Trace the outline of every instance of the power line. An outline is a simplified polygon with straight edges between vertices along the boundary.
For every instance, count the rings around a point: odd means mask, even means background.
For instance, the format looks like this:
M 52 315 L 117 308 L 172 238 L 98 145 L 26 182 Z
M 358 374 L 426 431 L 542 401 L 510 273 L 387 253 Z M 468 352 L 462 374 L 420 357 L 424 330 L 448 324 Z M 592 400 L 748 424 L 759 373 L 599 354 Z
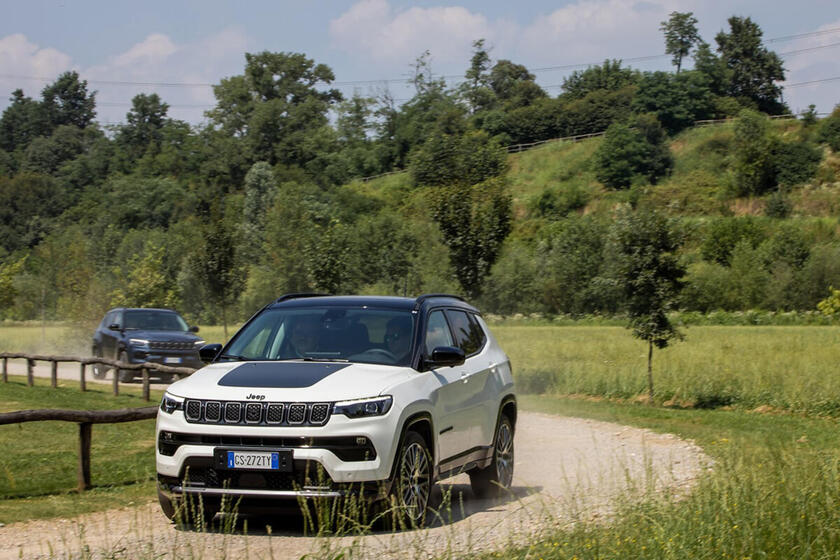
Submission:
M 797 39 L 805 37 L 819 36 L 829 34 L 840 32 L 840 28 L 833 28 L 829 29 L 823 30 L 818 31 L 792 35 L 773 38 L 767 40 L 768 43 L 785 41 Z
M 795 83 L 791 84 L 783 84 L 785 88 L 793 88 L 813 84 L 840 80 L 840 76 L 836 76 L 838 77 L 834 77 L 808 81 Z

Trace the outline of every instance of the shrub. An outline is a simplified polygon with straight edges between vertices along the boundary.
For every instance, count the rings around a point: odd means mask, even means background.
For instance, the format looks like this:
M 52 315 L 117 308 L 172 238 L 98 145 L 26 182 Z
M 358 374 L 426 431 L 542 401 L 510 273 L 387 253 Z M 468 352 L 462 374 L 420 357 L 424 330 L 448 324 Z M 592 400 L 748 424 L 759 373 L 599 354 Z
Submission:
M 772 218 L 785 218 L 789 216 L 792 209 L 792 205 L 787 194 L 781 190 L 777 190 L 767 198 L 765 209 L 765 215 Z
M 775 141 L 772 147 L 772 156 L 775 169 L 775 180 L 778 185 L 791 186 L 808 182 L 813 178 L 822 159 L 822 150 L 806 142 L 789 142 Z
M 640 115 L 626 124 L 617 123 L 610 126 L 594 157 L 597 179 L 607 186 L 616 189 L 627 188 L 640 179 L 655 184 L 658 179 L 668 174 L 673 166 L 673 159 L 666 143 L 665 131 L 653 115 Z
M 767 117 L 757 112 L 749 110 L 745 110 L 740 113 L 735 125 L 734 160 L 733 168 L 736 194 L 740 196 L 749 195 L 759 195 L 767 191 L 775 185 L 775 174 L 772 162 L 772 144 L 770 140 Z
M 818 135 L 819 141 L 828 145 L 834 152 L 840 152 L 840 105 L 838 105 L 829 117 L 827 117 L 820 123 Z
M 765 236 L 764 228 L 754 219 L 749 217 L 741 218 L 723 218 L 712 221 L 709 225 L 701 249 L 701 254 L 704 260 L 725 265 L 729 265 L 731 254 L 737 243 L 744 239 L 748 240 L 753 248 L 758 246 Z

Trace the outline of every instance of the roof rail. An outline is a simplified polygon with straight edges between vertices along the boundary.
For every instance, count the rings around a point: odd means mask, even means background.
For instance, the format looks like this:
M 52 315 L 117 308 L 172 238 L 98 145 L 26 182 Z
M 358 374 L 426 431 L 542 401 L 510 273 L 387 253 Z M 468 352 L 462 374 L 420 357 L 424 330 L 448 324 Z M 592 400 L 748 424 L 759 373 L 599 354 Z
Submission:
M 331 294 L 309 292 L 302 292 L 298 293 L 288 293 L 281 296 L 274 301 L 274 303 L 278 303 L 289 300 L 293 299 L 313 297 L 327 296 Z
M 415 301 L 415 309 L 419 309 L 420 305 L 427 299 L 442 297 L 451 298 L 466 302 L 466 300 L 462 297 L 457 295 L 442 293 L 429 293 L 418 296 Z

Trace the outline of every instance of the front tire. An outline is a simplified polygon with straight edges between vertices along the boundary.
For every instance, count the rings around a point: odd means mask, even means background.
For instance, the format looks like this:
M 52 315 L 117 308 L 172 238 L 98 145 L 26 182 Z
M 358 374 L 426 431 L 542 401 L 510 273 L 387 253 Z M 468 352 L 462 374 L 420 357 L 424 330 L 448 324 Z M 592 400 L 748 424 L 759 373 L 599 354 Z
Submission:
M 114 374 L 119 376 L 119 382 L 131 382 L 134 378 L 134 371 L 129 369 L 118 369 Z M 118 361 L 125 364 L 129 363 L 127 354 L 125 350 L 122 350 L 119 355 Z
M 492 461 L 488 467 L 481 469 L 474 469 L 469 472 L 472 490 L 478 498 L 494 498 L 509 490 L 512 484 L 514 464 L 514 442 L 513 437 L 514 433 L 513 426 L 507 415 L 501 414 L 494 441 Z
M 93 377 L 96 379 L 104 379 L 109 368 L 103 364 L 92 364 Z M 97 358 L 101 358 L 102 356 L 101 351 L 95 348 L 94 347 L 92 355 Z
M 424 523 L 428 509 L 434 483 L 432 477 L 432 462 L 427 443 L 421 435 L 413 431 L 407 431 L 397 458 L 398 462 L 391 493 L 391 501 L 394 508 L 390 516 L 393 522 L 391 526 L 395 528 L 410 528 L 421 527 Z

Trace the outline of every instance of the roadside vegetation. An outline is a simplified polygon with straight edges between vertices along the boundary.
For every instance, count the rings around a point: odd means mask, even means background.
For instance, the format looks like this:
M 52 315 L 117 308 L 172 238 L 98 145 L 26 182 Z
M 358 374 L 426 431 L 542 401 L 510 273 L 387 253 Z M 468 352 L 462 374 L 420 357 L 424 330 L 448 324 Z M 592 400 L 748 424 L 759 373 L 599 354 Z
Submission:
M 33 422 L 0 426 L 0 446 L 4 451 L 0 457 L 0 522 L 5 523 L 41 518 L 70 517 L 89 511 L 99 511 L 125 505 L 145 503 L 155 498 L 154 433 L 154 419 L 116 424 L 99 424 L 92 427 L 91 467 L 92 489 L 83 493 L 76 492 L 78 461 L 78 426 L 70 422 Z M 60 380 L 56 389 L 49 387 L 49 379 L 37 378 L 35 387 L 28 387 L 24 377 L 10 376 L 9 383 L 0 383 L 0 412 L 46 408 L 97 410 L 152 406 L 158 404 L 163 393 L 152 390 L 150 402 L 143 401 L 140 388 L 122 387 L 120 397 L 113 397 L 107 384 L 88 383 L 86 392 L 80 392 L 77 381 Z

